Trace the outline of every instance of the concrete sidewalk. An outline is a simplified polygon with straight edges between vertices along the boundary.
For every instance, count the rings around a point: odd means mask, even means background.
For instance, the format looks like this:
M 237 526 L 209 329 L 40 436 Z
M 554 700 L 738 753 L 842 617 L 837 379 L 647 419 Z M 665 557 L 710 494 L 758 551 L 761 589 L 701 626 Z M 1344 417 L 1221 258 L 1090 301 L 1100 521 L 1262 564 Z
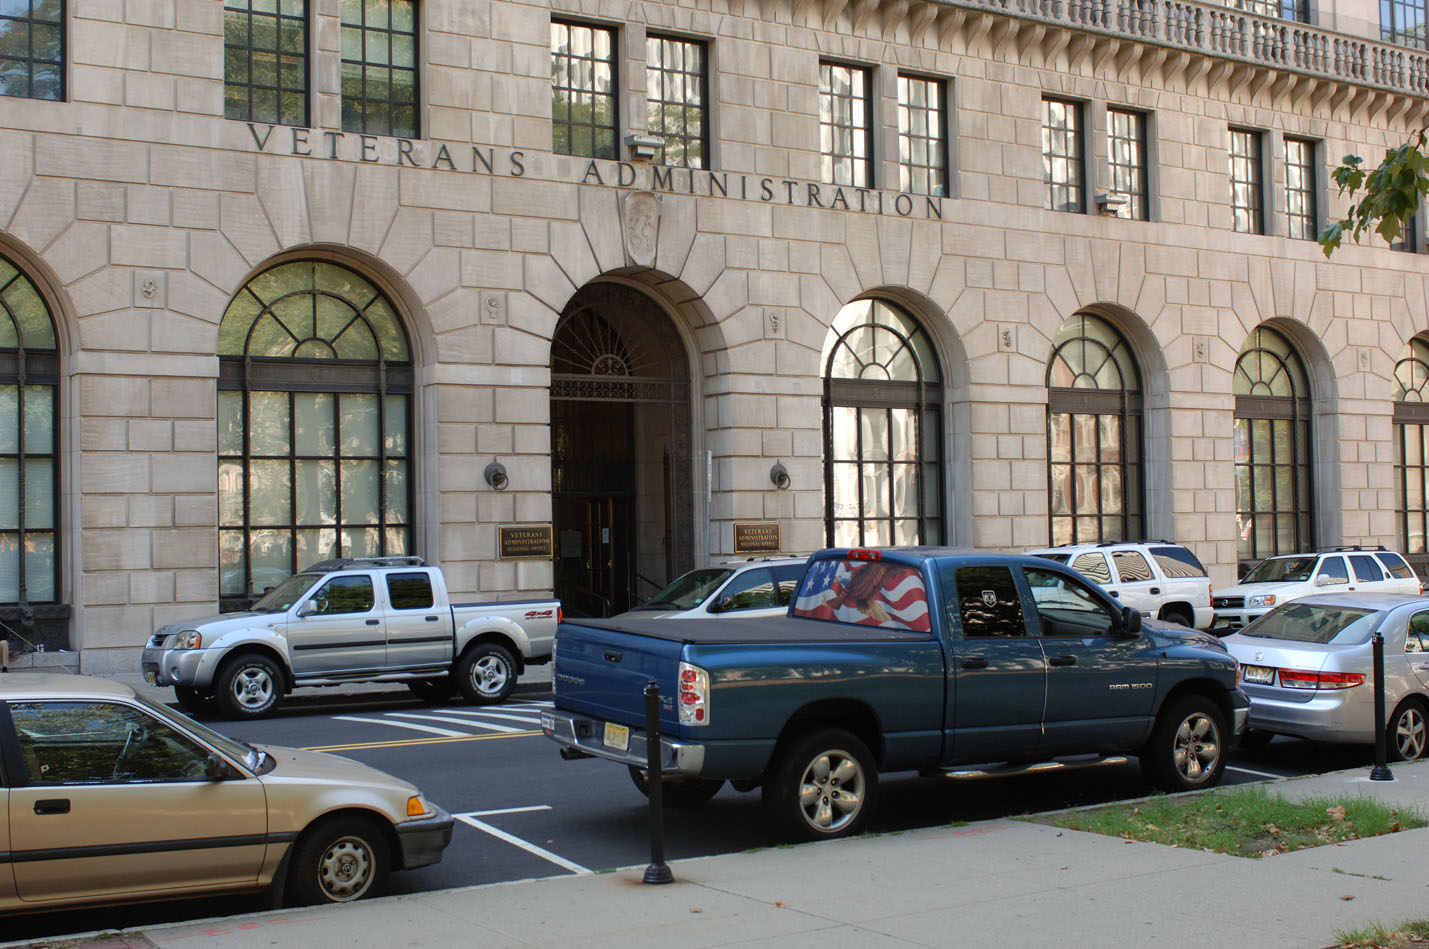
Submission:
M 1001 820 L 680 861 L 672 865 L 676 883 L 659 887 L 642 884 L 643 865 L 609 873 L 556 877 L 377 899 L 340 907 L 318 907 L 149 927 L 128 945 L 251 949 L 321 945 L 529 947 L 772 947 L 1041 946 L 1139 949 L 1148 945 L 1314 949 L 1336 945 L 1335 934 L 1377 923 L 1389 928 L 1429 916 L 1429 828 L 1258 859 L 1248 859 L 1113 838 L 1012 819 Z M 1270 782 L 1269 791 L 1289 797 L 1364 795 L 1429 811 L 1429 761 L 1395 765 L 1392 782 L 1369 782 L 1367 770 Z

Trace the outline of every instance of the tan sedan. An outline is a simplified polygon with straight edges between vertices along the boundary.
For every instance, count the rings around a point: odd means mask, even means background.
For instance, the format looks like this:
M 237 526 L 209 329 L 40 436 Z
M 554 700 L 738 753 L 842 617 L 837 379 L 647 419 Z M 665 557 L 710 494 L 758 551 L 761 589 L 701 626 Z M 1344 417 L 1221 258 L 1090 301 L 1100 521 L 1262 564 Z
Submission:
M 345 758 L 274 746 L 255 747 L 228 738 L 108 680 L 78 676 L 15 674 L 0 677 L 0 913 L 54 910 L 61 907 L 184 898 L 233 891 L 269 891 L 275 903 L 347 902 L 380 891 L 390 870 L 419 867 L 439 861 L 452 833 L 452 818 L 405 781 Z

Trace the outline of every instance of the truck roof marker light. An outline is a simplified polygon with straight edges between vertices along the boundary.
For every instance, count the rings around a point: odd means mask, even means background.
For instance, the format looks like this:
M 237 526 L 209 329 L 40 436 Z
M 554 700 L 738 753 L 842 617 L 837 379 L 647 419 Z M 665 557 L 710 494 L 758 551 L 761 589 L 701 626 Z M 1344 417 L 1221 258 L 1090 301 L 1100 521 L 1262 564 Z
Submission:
M 860 561 L 881 561 L 881 551 L 870 549 L 851 549 L 848 553 L 848 559 Z

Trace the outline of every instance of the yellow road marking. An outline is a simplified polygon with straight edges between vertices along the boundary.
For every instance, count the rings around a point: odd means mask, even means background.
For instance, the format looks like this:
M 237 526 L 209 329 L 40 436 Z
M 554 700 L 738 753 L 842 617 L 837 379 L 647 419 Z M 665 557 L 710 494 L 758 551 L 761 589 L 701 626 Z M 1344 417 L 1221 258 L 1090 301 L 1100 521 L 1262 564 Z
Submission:
M 498 734 L 489 734 L 453 737 L 437 737 L 365 742 L 322 746 L 307 746 L 303 750 L 319 752 L 330 752 L 400 747 L 420 745 L 492 740 L 543 735 L 539 729 Z

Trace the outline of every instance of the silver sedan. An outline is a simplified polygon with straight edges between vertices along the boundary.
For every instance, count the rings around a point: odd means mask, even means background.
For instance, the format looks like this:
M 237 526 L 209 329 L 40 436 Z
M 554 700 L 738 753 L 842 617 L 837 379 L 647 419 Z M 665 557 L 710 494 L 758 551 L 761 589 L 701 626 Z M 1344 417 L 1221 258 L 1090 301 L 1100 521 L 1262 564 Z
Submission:
M 1392 760 L 1421 758 L 1429 747 L 1429 596 L 1363 593 L 1314 595 L 1281 605 L 1222 642 L 1239 664 L 1240 685 L 1251 701 L 1249 715 L 1250 741 L 1263 740 L 1274 734 L 1331 742 L 1374 743 L 1373 635 L 1378 632 L 1384 639 L 1384 675 L 1387 748 Z

